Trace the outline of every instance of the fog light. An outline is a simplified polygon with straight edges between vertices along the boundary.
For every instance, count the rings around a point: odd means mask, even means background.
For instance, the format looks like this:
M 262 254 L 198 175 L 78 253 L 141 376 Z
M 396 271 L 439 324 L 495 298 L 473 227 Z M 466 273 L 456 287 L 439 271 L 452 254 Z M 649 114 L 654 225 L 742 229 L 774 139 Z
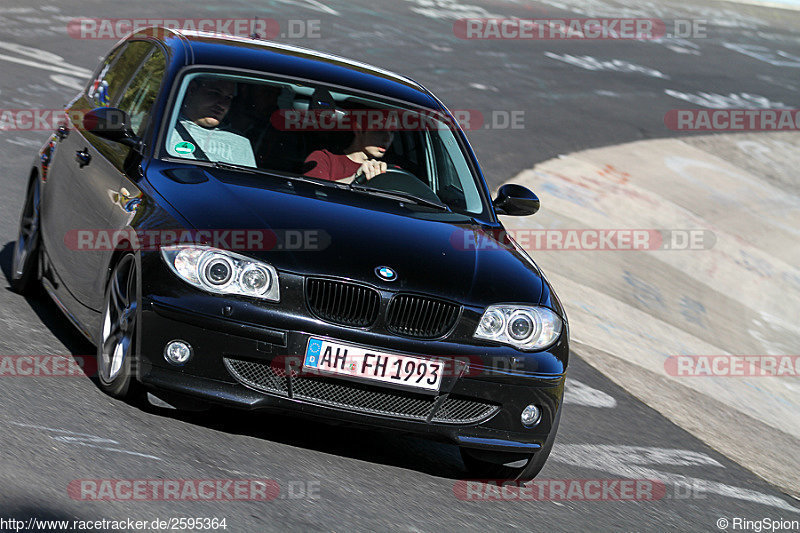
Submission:
M 164 356 L 167 361 L 173 364 L 180 365 L 184 364 L 192 357 L 192 347 L 187 343 L 180 340 L 175 340 L 169 342 L 166 346 L 164 352 Z
M 524 408 L 521 414 L 521 421 L 523 425 L 527 427 L 531 427 L 536 425 L 540 422 L 541 418 L 541 412 L 537 406 L 531 404 Z

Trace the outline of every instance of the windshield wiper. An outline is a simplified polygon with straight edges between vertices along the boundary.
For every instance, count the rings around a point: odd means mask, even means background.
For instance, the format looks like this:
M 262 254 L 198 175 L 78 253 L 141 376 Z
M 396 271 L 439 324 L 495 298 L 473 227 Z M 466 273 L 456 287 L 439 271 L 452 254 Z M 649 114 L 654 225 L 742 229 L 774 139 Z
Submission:
M 348 188 L 347 185 L 334 182 L 318 178 L 313 178 L 302 175 L 294 174 L 282 173 L 265 169 L 257 168 L 231 163 L 219 161 L 210 162 L 210 163 L 213 167 L 226 170 L 232 170 L 243 171 L 258 174 L 267 175 L 272 177 L 285 179 L 318 185 L 327 187 L 340 188 Z M 203 160 L 199 162 L 204 164 Z
M 237 170 L 249 172 L 254 173 L 258 173 L 259 169 L 242 165 L 230 163 L 219 161 L 212 161 L 213 167 L 228 170 Z
M 182 162 L 189 162 L 192 164 L 207 167 L 212 167 L 227 170 L 233 170 L 244 171 L 252 173 L 259 173 L 264 172 L 259 169 L 242 165 L 218 161 L 212 161 L 200 159 L 194 160 L 189 160 L 181 159 Z
M 403 200 L 410 201 L 416 204 L 444 211 L 453 212 L 448 205 L 401 191 L 379 189 L 355 184 L 347 184 L 295 174 L 278 174 L 268 170 L 220 161 L 206 161 L 198 160 L 193 162 L 225 170 L 234 170 L 266 175 L 328 187 L 351 190 L 397 200 Z
M 443 203 L 430 200 L 408 193 L 401 191 L 379 189 L 350 183 L 350 189 L 352 190 L 399 200 L 408 200 L 416 204 L 449 212 L 452 211 L 450 207 Z

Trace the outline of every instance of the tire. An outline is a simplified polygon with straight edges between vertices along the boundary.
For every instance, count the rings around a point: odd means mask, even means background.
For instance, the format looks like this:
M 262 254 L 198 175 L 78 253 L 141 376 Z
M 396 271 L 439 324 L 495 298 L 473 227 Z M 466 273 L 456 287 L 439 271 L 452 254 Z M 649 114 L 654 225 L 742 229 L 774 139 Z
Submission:
M 18 237 L 14 247 L 12 259 L 12 269 L 10 283 L 11 289 L 20 294 L 31 294 L 39 280 L 39 261 L 40 241 L 39 220 L 40 190 L 38 184 L 38 179 L 34 178 L 29 184 L 24 205 L 20 218 Z
M 131 399 L 139 392 L 133 372 L 138 330 L 138 280 L 136 262 L 133 254 L 124 254 L 113 268 L 106 287 L 102 319 L 97 345 L 97 375 L 100 388 L 112 397 L 125 400 Z
M 508 480 L 522 482 L 526 482 L 535 478 L 542 469 L 552 449 L 560 421 L 561 410 L 559 407 L 550 432 L 545 442 L 540 450 L 532 454 L 507 454 L 484 452 L 467 448 L 460 448 L 462 458 L 468 473 L 476 479 L 495 480 Z M 524 461 L 526 461 L 523 465 L 518 465 Z

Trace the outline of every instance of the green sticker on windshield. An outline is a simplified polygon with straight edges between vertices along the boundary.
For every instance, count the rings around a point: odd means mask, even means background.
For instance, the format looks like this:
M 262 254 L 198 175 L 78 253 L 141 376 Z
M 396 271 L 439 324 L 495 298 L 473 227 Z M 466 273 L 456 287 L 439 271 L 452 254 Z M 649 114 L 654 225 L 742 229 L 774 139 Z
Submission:
M 195 146 L 190 142 L 183 141 L 175 145 L 174 149 L 177 154 L 183 155 L 187 155 L 192 154 L 195 150 Z

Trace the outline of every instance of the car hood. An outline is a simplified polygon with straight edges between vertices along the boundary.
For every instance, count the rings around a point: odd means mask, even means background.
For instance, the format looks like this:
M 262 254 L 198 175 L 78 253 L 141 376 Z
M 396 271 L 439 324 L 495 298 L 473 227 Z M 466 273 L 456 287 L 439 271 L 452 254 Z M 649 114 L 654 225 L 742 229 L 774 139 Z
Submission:
M 400 206 L 396 201 L 261 175 L 250 175 L 218 169 L 179 170 L 163 168 L 148 170 L 148 181 L 193 229 L 221 236 L 220 243 L 233 244 L 229 249 L 268 262 L 279 270 L 308 275 L 329 276 L 352 279 L 385 289 L 425 293 L 467 304 L 481 306 L 496 302 L 539 302 L 543 292 L 543 279 L 533 262 L 497 234 L 503 226 L 486 227 L 459 215 Z M 397 280 L 387 282 L 378 276 L 375 269 L 386 265 L 397 273 Z M 240 231 L 238 243 L 227 230 L 247 230 L 257 236 L 250 247 Z M 264 235 L 264 247 L 255 244 L 259 234 Z

